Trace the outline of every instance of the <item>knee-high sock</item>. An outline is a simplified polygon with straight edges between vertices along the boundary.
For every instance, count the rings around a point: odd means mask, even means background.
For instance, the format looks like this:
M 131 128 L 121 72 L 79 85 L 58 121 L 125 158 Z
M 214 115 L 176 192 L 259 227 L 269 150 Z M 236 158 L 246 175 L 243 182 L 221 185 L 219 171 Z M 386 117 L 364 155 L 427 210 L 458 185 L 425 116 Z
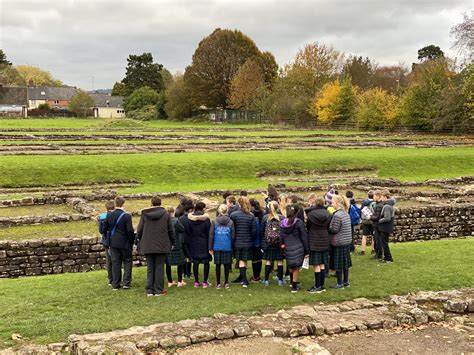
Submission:
M 277 274 L 278 278 L 280 281 L 283 280 L 283 265 L 278 265 L 277 268 Z
M 320 276 L 321 272 L 315 272 L 314 274 L 315 282 L 315 286 L 316 288 L 320 287 Z
M 343 283 L 342 275 L 342 271 L 338 271 L 340 270 L 336 271 L 337 283 L 338 285 L 342 285 Z
M 344 269 L 343 272 L 343 277 L 344 277 L 343 281 L 344 283 L 348 283 L 349 281 L 348 276 L 349 278 L 349 269 Z
M 208 262 L 204 264 L 204 278 L 203 282 L 209 283 L 207 282 L 209 282 L 208 278 L 209 279 L 210 266 L 209 262 Z
M 183 273 L 184 265 L 179 265 L 177 266 L 178 282 L 182 282 L 183 280 Z
M 247 268 L 245 267 L 240 267 L 240 277 L 242 282 L 244 283 L 248 283 L 247 279 L 247 275 L 246 274 Z
M 220 284 L 221 278 L 221 264 L 217 264 L 215 265 L 216 271 L 216 284 Z
M 269 278 L 272 268 L 272 266 L 270 265 L 266 265 L 265 268 L 265 274 L 264 278 L 266 282 L 267 280 L 268 282 Z

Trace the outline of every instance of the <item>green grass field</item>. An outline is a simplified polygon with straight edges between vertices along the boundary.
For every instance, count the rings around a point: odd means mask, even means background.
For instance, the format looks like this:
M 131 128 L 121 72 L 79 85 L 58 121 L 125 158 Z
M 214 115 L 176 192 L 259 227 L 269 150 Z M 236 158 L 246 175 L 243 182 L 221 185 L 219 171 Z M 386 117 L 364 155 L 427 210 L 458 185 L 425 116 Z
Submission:
M 126 192 L 137 192 L 194 191 L 218 188 L 265 188 L 269 181 L 257 178 L 256 173 L 263 171 L 290 171 L 294 169 L 328 169 L 365 166 L 377 169 L 380 177 L 414 181 L 421 181 L 431 178 L 444 178 L 474 174 L 474 148 L 428 148 L 422 149 L 388 148 L 386 149 L 354 149 L 293 151 L 264 151 L 185 153 L 171 153 L 128 155 L 78 156 L 0 156 L 0 164 L 2 171 L 0 178 L 0 185 L 7 186 L 36 185 L 59 185 L 66 182 L 73 183 L 85 183 L 109 181 L 113 179 L 135 179 L 143 183 L 143 186 L 134 188 Z
M 393 294 L 403 294 L 420 290 L 439 290 L 463 287 L 473 287 L 474 275 L 469 267 L 474 253 L 474 239 L 465 239 L 393 244 L 395 264 L 380 264 L 368 257 L 353 257 L 354 265 L 350 272 L 351 288 L 341 290 L 331 290 L 319 295 L 312 295 L 304 291 L 297 294 L 291 294 L 288 287 L 279 287 L 273 282 L 267 289 L 261 284 L 252 284 L 248 290 L 234 284 L 230 290 L 194 289 L 190 283 L 183 289 L 172 288 L 167 297 L 147 299 L 145 289 L 146 268 L 135 268 L 133 274 L 133 289 L 112 292 L 106 283 L 105 271 L 0 280 L 0 347 L 12 346 L 11 333 L 21 334 L 27 342 L 45 343 L 65 340 L 69 334 L 76 333 L 101 332 L 116 329 L 121 329 L 136 325 L 144 325 L 212 315 L 216 313 L 232 313 L 275 310 L 303 303 L 325 301 L 331 302 L 346 300 L 358 297 L 380 298 Z M 314 280 L 312 271 L 302 271 L 303 289 L 309 288 Z M 334 278 L 327 278 L 327 285 L 334 283 Z M 211 269 L 211 282 L 214 283 L 214 273 Z

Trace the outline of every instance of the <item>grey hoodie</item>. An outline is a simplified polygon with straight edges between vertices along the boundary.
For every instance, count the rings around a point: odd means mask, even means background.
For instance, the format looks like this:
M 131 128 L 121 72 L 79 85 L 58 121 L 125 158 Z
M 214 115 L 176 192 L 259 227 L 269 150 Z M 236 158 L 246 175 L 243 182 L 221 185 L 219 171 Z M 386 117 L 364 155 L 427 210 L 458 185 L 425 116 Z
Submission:
M 386 233 L 392 233 L 394 229 L 394 225 L 395 209 L 394 210 L 395 201 L 394 199 L 390 199 L 386 201 L 385 202 L 381 212 L 381 216 L 378 222 L 379 226 L 378 224 L 379 231 Z

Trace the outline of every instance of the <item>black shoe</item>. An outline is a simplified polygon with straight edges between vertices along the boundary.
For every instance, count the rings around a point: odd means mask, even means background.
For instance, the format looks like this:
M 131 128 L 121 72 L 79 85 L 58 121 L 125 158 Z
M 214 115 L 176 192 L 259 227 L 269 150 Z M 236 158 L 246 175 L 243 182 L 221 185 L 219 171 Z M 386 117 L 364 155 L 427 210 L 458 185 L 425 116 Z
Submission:
M 334 284 L 336 285 L 331 285 L 330 288 L 335 289 L 341 289 L 345 287 L 341 284 L 342 285 L 338 284 Z
M 239 277 L 234 280 L 230 282 L 232 283 L 235 284 L 240 284 L 242 283 L 242 279 Z
M 349 288 L 350 287 L 350 283 L 348 282 L 346 282 L 343 284 L 344 288 Z
M 382 260 L 382 263 L 393 263 L 393 260 Z
M 290 292 L 293 293 L 297 293 L 299 291 L 299 287 L 295 286 L 292 287 Z
M 318 294 L 325 291 L 325 289 L 321 287 L 315 287 L 315 286 L 310 289 L 307 291 L 311 294 Z

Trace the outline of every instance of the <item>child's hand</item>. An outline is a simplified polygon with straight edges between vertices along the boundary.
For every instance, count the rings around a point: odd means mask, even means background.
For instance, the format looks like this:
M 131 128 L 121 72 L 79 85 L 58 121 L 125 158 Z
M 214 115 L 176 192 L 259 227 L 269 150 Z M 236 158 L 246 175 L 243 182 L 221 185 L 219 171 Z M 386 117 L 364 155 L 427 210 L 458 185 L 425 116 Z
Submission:
M 209 254 L 213 256 L 214 255 L 214 251 L 213 250 L 209 250 Z

